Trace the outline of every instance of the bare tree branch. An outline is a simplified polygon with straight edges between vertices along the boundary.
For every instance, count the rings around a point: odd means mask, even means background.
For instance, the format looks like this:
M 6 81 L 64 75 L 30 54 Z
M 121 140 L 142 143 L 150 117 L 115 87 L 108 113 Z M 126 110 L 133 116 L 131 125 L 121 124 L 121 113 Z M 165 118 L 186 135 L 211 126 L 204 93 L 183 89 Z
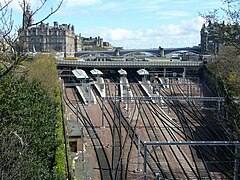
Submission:
M 51 7 L 50 10 L 50 11 L 47 15 L 36 22 L 35 23 L 31 23 L 31 20 L 35 14 L 36 15 L 41 9 L 43 9 L 46 4 L 48 0 L 41 0 L 41 5 L 34 10 L 28 18 L 28 23 L 27 28 L 32 27 L 30 26 L 35 26 L 39 24 L 47 19 L 51 16 L 58 11 L 61 6 L 63 2 L 63 0 L 60 0 L 59 2 L 55 8 Z M 21 2 L 20 5 L 23 11 L 23 16 L 26 16 L 26 12 L 29 5 L 30 7 L 30 3 L 26 2 L 26 0 L 22 0 L 22 4 Z
M 8 1 L 4 1 L 4 2 L 2 5 L 0 2 L 0 23 L 1 21 L 0 29 L 0 33 L 2 33 L 2 37 L 5 38 L 12 30 L 13 25 L 12 16 L 12 10 L 10 10 L 10 13 L 8 8 L 9 4 L 13 1 L 11 0 Z
M 27 58 L 24 52 L 23 51 L 25 48 L 25 44 L 24 40 L 21 39 L 21 37 L 30 27 L 35 26 L 39 24 L 47 19 L 59 10 L 63 2 L 63 0 L 59 0 L 58 4 L 57 2 L 55 9 L 54 7 L 50 7 L 50 12 L 44 16 L 44 17 L 37 21 L 38 22 L 33 23 L 33 16 L 39 13 L 41 9 L 48 8 L 47 5 L 48 0 L 42 0 L 40 1 L 41 3 L 39 7 L 37 7 L 33 12 L 30 7 L 30 2 L 27 1 L 29 0 L 20 0 L 19 4 L 22 9 L 23 14 L 22 19 L 22 25 L 16 30 L 17 34 L 13 32 L 14 21 L 12 15 L 12 10 L 9 10 L 9 7 L 10 3 L 14 0 L 4 0 L 4 3 L 0 4 L 0 44 L 2 45 L 4 52 L 6 48 L 11 49 L 14 53 L 10 56 L 3 56 L 4 59 L 0 58 L 0 78 L 4 77 L 5 75 L 9 73 L 22 61 L 26 58 Z
M 1 11 L 9 6 L 9 5 L 13 0 L 6 1 L 4 0 L 4 1 L 3 5 L 0 1 L 0 11 Z
M 231 45 L 240 50 L 240 23 L 239 25 L 240 19 L 240 0 L 223 0 L 223 4 L 227 6 L 218 9 L 214 9 L 214 10 L 209 12 L 206 14 L 200 14 L 201 16 L 205 18 L 207 22 L 211 22 L 212 27 L 214 30 L 214 34 L 210 34 L 215 38 L 215 40 L 222 43 L 226 45 Z M 221 15 L 221 17 L 218 16 Z

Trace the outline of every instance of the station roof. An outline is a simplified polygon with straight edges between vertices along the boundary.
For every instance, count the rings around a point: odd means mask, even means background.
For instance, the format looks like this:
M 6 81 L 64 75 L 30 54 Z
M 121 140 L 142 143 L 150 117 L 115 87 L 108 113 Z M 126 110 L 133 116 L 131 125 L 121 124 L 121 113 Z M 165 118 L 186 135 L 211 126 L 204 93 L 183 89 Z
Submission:
M 94 69 L 90 71 L 93 75 L 103 75 L 103 74 L 100 70 L 96 69 Z
M 125 70 L 121 69 L 117 71 L 119 72 L 118 73 L 121 75 L 127 75 L 127 72 Z
M 81 136 L 81 128 L 82 128 L 81 124 L 75 121 L 68 121 L 67 126 L 67 132 L 68 136 L 73 137 Z
M 84 70 L 80 69 L 76 69 L 72 71 L 72 72 L 77 79 L 88 79 L 89 78 Z
M 140 75 L 149 75 L 149 72 L 145 69 L 141 69 L 136 72 Z

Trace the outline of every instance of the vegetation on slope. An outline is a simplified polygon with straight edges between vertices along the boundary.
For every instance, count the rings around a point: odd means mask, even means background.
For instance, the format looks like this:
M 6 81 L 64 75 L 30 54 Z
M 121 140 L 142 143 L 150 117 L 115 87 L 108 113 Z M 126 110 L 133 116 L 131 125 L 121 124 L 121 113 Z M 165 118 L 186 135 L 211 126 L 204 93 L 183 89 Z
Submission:
M 221 122 L 224 123 L 224 127 L 226 131 L 227 137 L 233 140 L 240 140 L 240 124 L 238 120 L 240 116 L 240 104 L 239 100 L 240 92 L 240 76 L 239 72 L 240 64 L 240 28 L 239 21 L 240 7 L 240 0 L 222 0 L 223 4 L 223 7 L 212 11 L 207 14 L 203 15 L 207 21 L 215 24 L 214 34 L 213 35 L 216 42 L 220 42 L 224 47 L 220 50 L 220 54 L 216 56 L 216 61 L 211 64 L 208 64 L 207 67 L 209 71 L 215 77 L 218 84 L 223 89 L 226 100 L 224 104 L 225 108 L 225 113 L 223 117 L 221 117 Z
M 224 104 L 225 112 L 224 118 L 223 116 L 222 118 L 225 120 L 220 122 L 224 124 L 224 127 L 226 131 L 227 138 L 231 140 L 239 140 L 240 134 L 240 125 L 238 121 L 240 114 L 240 105 L 238 101 L 239 100 L 240 92 L 240 75 L 239 71 L 240 67 L 240 57 L 239 53 L 237 49 L 231 46 L 225 46 L 220 53 L 217 58 L 216 61 L 210 64 L 207 64 L 207 68 L 208 70 L 218 83 L 218 86 L 221 87 L 223 94 L 221 95 L 225 96 L 226 100 Z M 220 88 L 219 91 L 220 93 Z
M 56 137 L 59 143 L 60 143 L 56 150 L 55 163 L 55 168 L 54 166 L 55 173 L 59 175 L 64 176 L 66 171 L 66 161 L 65 150 L 64 141 L 63 126 L 62 111 L 61 94 L 58 81 L 57 70 L 55 62 L 55 58 L 54 56 L 50 54 L 51 55 L 45 54 L 47 55 L 39 55 L 32 61 L 25 64 L 28 70 L 28 78 L 31 80 L 37 79 L 41 81 L 41 83 L 47 91 L 49 95 L 49 96 L 53 98 L 56 104 L 57 118 L 58 120 L 56 128 Z
M 0 146 L 1 150 L 1 164 L 0 168 L 1 178 L 6 179 L 64 179 L 66 170 L 65 165 L 64 140 L 62 122 L 61 101 L 59 88 L 57 84 L 58 82 L 56 71 L 56 67 L 54 61 L 54 57 L 50 56 L 41 56 L 25 65 L 24 71 L 24 75 L 15 74 L 13 75 L 9 74 L 1 78 L 0 89 L 0 134 L 1 142 Z
M 219 81 L 221 81 L 225 91 L 229 97 L 236 97 L 240 95 L 240 71 L 239 73 L 240 65 L 240 55 L 237 49 L 233 47 L 229 46 L 225 46 L 217 57 L 216 61 L 212 63 L 207 65 L 207 67 L 216 77 Z

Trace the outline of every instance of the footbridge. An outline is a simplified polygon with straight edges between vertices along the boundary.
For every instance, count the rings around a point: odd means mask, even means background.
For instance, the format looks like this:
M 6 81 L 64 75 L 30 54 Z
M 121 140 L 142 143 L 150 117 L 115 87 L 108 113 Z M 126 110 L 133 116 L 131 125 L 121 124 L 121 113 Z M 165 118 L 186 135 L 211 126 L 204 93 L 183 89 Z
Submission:
M 60 67 L 72 67 L 91 68 L 200 68 L 203 66 L 203 62 L 201 61 L 84 61 L 66 60 L 57 60 L 57 66 Z
M 117 48 L 111 51 L 107 50 L 105 51 L 80 51 L 75 53 L 76 58 L 77 57 L 81 57 L 94 55 L 105 56 L 125 56 L 123 57 L 130 55 L 134 53 L 145 53 L 158 57 L 162 57 L 168 54 L 170 54 L 176 52 L 190 52 L 198 54 L 200 54 L 201 50 L 201 48 L 197 46 L 195 47 L 191 47 L 173 48 L 160 48 L 162 47 L 151 49 L 128 49 L 126 50 Z

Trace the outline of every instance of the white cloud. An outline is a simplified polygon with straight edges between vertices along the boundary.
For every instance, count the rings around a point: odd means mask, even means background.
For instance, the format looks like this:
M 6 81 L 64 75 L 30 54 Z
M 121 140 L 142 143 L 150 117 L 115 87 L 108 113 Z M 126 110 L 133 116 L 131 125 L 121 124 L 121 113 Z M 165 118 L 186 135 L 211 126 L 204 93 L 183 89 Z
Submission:
M 109 31 L 110 39 L 114 41 L 119 41 L 130 38 L 134 36 L 133 32 L 128 30 L 122 29 L 110 29 Z
M 161 25 L 157 28 L 145 29 L 134 31 L 126 29 L 118 28 L 113 29 L 108 27 L 100 27 L 83 31 L 82 35 L 85 37 L 93 36 L 94 37 L 99 36 L 103 37 L 104 41 L 108 41 L 115 46 L 122 46 L 125 48 L 156 48 L 160 46 L 165 47 L 183 47 L 197 45 L 200 43 L 200 30 L 203 23 L 205 19 L 198 17 L 188 21 L 184 21 L 178 24 Z
M 97 4 L 101 2 L 101 0 L 65 0 L 65 2 L 63 3 L 67 4 L 65 5 L 69 7 L 78 6 L 89 6 Z

